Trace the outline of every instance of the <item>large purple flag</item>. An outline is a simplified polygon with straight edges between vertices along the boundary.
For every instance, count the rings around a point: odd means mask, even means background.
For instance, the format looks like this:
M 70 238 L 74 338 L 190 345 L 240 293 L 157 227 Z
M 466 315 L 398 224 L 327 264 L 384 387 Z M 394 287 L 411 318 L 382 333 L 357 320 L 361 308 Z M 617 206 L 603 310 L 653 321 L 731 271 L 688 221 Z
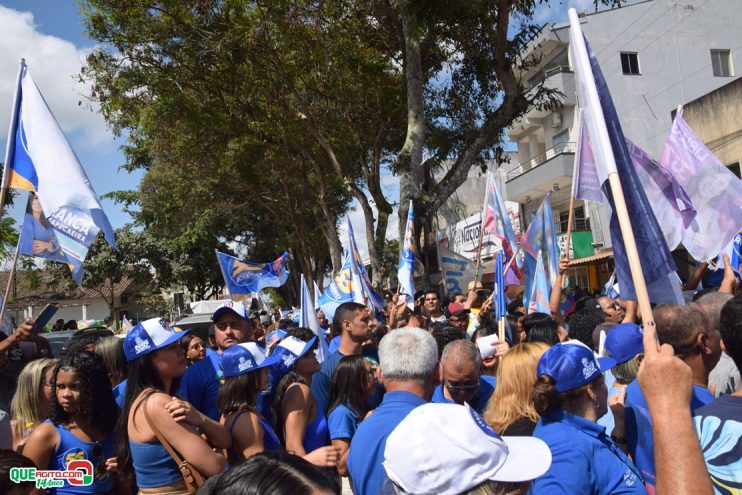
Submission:
M 682 107 L 677 113 L 667 141 L 664 146 L 660 162 L 661 166 L 671 173 L 686 190 L 697 212 L 696 216 L 686 231 L 682 242 L 690 254 L 699 262 L 715 258 L 732 240 L 742 226 L 742 183 L 705 145 L 694 133 L 682 117 Z
M 636 293 L 628 262 L 627 253 L 615 208 L 614 200 L 607 178 L 609 173 L 617 173 L 620 179 L 642 269 L 651 302 L 681 304 L 683 300 L 669 247 L 659 226 L 632 162 L 632 158 L 605 80 L 596 58 L 587 41 L 582 34 L 575 16 L 572 24 L 570 41 L 573 51 L 582 43 L 589 57 L 589 67 L 580 63 L 580 57 L 576 55 L 576 77 L 578 93 L 587 123 L 592 145 L 604 145 L 599 139 L 597 121 L 605 120 L 610 149 L 615 161 L 615 170 L 605 169 L 612 164 L 598 162 L 597 172 L 605 196 L 612 210 L 610 229 L 618 280 L 622 298 L 636 300 Z M 591 104 L 587 88 L 590 83 L 593 78 L 598 97 L 597 107 Z M 605 148 L 601 148 L 601 156 L 606 156 Z
M 580 123 L 580 127 L 577 151 L 575 157 L 575 170 L 573 174 L 572 192 L 572 196 L 578 199 L 587 201 L 600 202 L 604 200 L 593 151 L 590 141 L 585 118 L 581 114 Z
M 626 143 L 635 169 L 651 207 L 670 250 L 677 248 L 681 241 L 686 230 L 690 225 L 696 215 L 696 211 L 690 199 L 681 185 L 667 170 L 663 168 L 642 149 L 626 138 Z

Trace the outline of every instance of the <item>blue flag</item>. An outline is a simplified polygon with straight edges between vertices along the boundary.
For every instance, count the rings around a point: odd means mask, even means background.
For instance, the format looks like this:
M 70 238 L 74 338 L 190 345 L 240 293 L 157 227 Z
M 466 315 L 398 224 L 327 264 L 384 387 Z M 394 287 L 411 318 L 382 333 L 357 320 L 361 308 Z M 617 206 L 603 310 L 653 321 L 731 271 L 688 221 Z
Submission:
M 384 299 L 373 290 L 371 284 L 357 248 L 353 232 L 352 225 L 348 219 L 348 234 L 349 240 L 341 269 L 335 278 L 327 287 L 318 300 L 319 305 L 328 319 L 332 320 L 336 309 L 340 304 L 347 302 L 356 302 L 364 304 L 377 311 L 384 309 Z
M 534 274 L 534 280 L 532 286 L 531 291 L 528 295 L 528 300 L 526 306 L 527 313 L 540 312 L 550 314 L 550 305 L 549 303 L 551 287 L 547 280 L 543 262 L 543 257 L 538 253 Z
M 408 306 L 411 310 L 414 309 L 414 296 L 415 292 L 414 277 L 414 266 L 415 262 L 414 257 L 414 223 L 413 202 L 410 201 L 404 239 L 403 247 L 398 269 L 398 278 L 400 285 L 400 294 L 405 294 Z
M 240 260 L 229 255 L 216 251 L 217 256 L 227 289 L 231 296 L 256 292 L 268 287 L 280 287 L 286 282 L 289 274 L 286 264 L 288 256 L 288 251 L 272 263 L 258 263 Z
M 523 248 L 526 254 L 524 263 L 525 271 L 525 290 L 524 294 L 526 309 L 528 305 L 528 299 L 533 291 L 537 266 L 537 262 L 541 257 L 542 268 L 548 287 L 552 285 L 558 273 L 558 248 L 554 226 L 554 221 L 550 198 L 550 194 L 547 194 L 539 208 L 533 217 L 522 242 Z
M 732 267 L 734 271 L 739 271 L 740 260 L 741 258 L 740 253 L 742 250 L 742 233 L 737 233 L 734 238 L 733 245 L 732 254 L 730 258 L 730 262 Z
M 503 253 L 501 250 L 497 256 L 496 260 L 493 302 L 493 311 L 494 309 L 496 319 L 499 320 L 507 316 L 505 289 L 506 289 L 504 278 Z
M 313 300 L 314 298 L 310 296 L 309 290 L 303 273 L 301 276 L 301 293 L 300 310 L 299 327 L 311 329 L 317 338 L 318 346 L 317 345 L 316 355 L 318 362 L 322 363 L 329 355 L 328 347 L 324 332 L 320 326 Z
M 14 108 L 9 135 L 3 179 L 3 186 L 35 192 L 41 209 L 44 213 L 44 219 L 37 218 L 54 237 L 55 241 L 42 257 L 67 263 L 77 284 L 81 283 L 83 276 L 82 266 L 90 246 L 97 235 L 102 231 L 108 243 L 116 247 L 113 230 L 83 168 L 32 78 L 27 67 L 23 65 L 20 70 Z M 37 243 L 36 256 L 41 252 Z
M 575 55 L 576 82 L 590 141 L 596 158 L 597 172 L 603 193 L 611 208 L 610 232 L 618 281 L 623 299 L 636 300 L 636 293 L 628 261 L 625 244 L 616 212 L 614 200 L 607 176 L 614 172 L 618 174 L 630 220 L 643 273 L 651 301 L 657 303 L 682 304 L 683 300 L 673 260 L 665 238 L 648 201 L 640 180 L 632 163 L 632 157 L 624 135 L 606 83 L 596 58 L 579 27 L 579 22 L 574 18 L 570 34 L 570 43 L 573 50 L 586 50 L 589 62 L 587 67 L 583 66 L 580 55 Z M 608 141 L 601 139 L 599 120 L 605 120 Z M 597 102 L 590 97 L 591 79 L 597 94 Z M 609 158 L 602 162 L 601 157 L 612 157 L 615 162 L 615 170 L 610 170 L 613 166 Z

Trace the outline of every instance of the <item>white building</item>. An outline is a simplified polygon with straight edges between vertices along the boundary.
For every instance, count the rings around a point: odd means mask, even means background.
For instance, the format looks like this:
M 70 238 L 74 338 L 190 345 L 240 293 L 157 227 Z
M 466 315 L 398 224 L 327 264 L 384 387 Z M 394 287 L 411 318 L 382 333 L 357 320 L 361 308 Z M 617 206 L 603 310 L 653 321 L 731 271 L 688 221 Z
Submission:
M 681 104 L 694 100 L 736 79 L 735 67 L 742 67 L 742 32 L 742 3 L 738 0 L 648 0 L 619 8 L 580 15 L 582 29 L 598 60 L 610 90 L 625 135 L 658 159 L 672 123 L 672 112 Z M 532 109 L 508 130 L 508 138 L 518 145 L 518 165 L 507 174 L 505 197 L 522 205 L 522 218 L 527 220 L 548 192 L 552 192 L 552 205 L 562 231 L 566 231 L 568 208 L 577 135 L 578 104 L 569 50 L 569 24 L 565 22 L 546 26 L 524 54 L 524 58 L 540 57 L 539 65 L 520 75 L 525 85 L 533 87 L 542 82 L 547 86 L 559 89 L 564 95 L 562 106 L 556 111 Z M 577 201 L 574 230 L 591 231 L 593 244 L 599 252 L 610 247 L 607 216 L 604 207 Z M 595 268 L 585 268 L 581 276 L 589 278 L 593 288 L 610 274 L 599 274 Z

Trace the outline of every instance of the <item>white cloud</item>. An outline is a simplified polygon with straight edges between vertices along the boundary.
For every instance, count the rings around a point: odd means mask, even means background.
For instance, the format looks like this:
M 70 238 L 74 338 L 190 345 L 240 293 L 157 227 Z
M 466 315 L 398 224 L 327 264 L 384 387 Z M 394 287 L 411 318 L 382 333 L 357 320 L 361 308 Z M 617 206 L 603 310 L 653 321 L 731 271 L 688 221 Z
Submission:
M 80 83 L 78 76 L 82 65 L 89 50 L 77 48 L 72 42 L 39 32 L 31 12 L 21 12 L 0 6 L 0 24 L 3 28 L 3 34 L 0 38 L 0 74 L 4 74 L 0 81 L 0 133 L 5 133 L 8 128 L 10 113 L 20 59 L 24 57 L 34 80 L 65 133 L 80 133 L 79 145 L 90 148 L 112 143 L 113 138 L 96 106 L 91 109 L 84 95 L 88 94 L 88 85 Z

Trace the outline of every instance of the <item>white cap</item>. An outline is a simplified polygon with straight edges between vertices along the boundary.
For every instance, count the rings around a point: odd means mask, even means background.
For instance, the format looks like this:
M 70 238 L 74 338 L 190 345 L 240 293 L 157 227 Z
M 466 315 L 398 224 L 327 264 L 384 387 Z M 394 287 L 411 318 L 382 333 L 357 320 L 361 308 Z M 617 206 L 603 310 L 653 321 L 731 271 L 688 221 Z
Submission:
M 507 482 L 518 482 L 532 480 L 544 474 L 551 465 L 551 452 L 544 441 L 531 437 L 501 437 L 490 428 L 481 416 L 468 405 L 430 403 L 416 408 L 397 426 L 387 439 L 383 464 L 389 478 L 406 492 L 417 494 L 456 495 L 471 489 L 488 480 Z

